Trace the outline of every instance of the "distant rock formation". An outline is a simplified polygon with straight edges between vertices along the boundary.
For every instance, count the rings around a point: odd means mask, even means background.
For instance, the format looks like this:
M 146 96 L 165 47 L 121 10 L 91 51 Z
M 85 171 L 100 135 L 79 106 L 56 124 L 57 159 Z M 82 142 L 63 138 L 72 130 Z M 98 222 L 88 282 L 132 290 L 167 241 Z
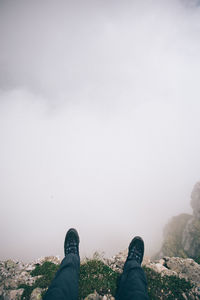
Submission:
M 200 182 L 198 182 L 194 187 L 191 196 L 191 205 L 193 210 L 193 214 L 192 218 L 188 221 L 184 229 L 182 237 L 182 243 L 184 250 L 188 257 L 196 258 L 199 259 L 200 257 Z
M 172 218 L 170 222 L 166 226 L 164 230 L 164 239 L 162 247 L 160 251 L 157 255 L 157 257 L 170 256 L 177 256 L 185 258 L 192 258 L 198 262 L 200 262 L 200 182 L 197 182 L 194 187 L 191 196 L 191 206 L 193 210 L 193 215 L 185 214 L 181 214 Z

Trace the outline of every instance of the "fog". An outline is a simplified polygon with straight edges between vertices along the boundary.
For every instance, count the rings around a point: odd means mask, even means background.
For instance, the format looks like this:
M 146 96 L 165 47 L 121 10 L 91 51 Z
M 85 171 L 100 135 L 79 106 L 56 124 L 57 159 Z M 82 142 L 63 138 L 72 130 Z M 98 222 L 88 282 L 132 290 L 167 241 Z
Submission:
M 199 86 L 200 70 L 200 9 L 197 1 L 166 0 L 102 1 L 22 1 L 0 0 L 0 199 L 1 203 L 0 236 L 1 246 L 0 259 L 12 258 L 27 261 L 43 256 L 56 255 L 63 257 L 63 244 L 66 231 L 73 226 L 79 231 L 81 256 L 90 256 L 95 251 L 104 252 L 108 257 L 126 248 L 134 235 L 141 235 L 145 241 L 146 255 L 150 255 L 159 249 L 162 239 L 163 227 L 172 216 L 184 212 L 191 213 L 190 196 L 193 186 L 200 178 L 200 90 Z

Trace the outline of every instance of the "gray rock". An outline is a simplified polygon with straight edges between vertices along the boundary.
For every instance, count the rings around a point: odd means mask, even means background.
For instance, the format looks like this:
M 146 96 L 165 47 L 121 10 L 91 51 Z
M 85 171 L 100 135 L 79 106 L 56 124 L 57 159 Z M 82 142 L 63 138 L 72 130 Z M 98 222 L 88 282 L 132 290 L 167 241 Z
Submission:
M 14 290 L 6 291 L 7 292 L 3 295 L 3 299 L 6 300 L 21 300 L 21 296 L 22 296 L 24 290 L 22 289 L 16 289 L 18 290 Z
M 61 261 L 59 257 L 60 256 L 47 256 L 49 257 L 45 257 L 40 259 L 40 263 L 42 264 L 47 261 L 50 262 L 51 262 L 58 265 L 59 263 L 60 265 Z
M 101 296 L 95 291 L 94 293 L 88 295 L 85 299 L 86 300 L 102 300 L 103 297 Z
M 16 289 L 18 286 L 17 280 L 15 279 L 10 278 L 4 281 L 4 288 L 7 289 Z
M 5 262 L 5 266 L 8 270 L 13 269 L 15 269 L 17 266 L 16 262 L 15 262 L 12 260 L 8 260 Z
M 42 299 L 42 295 L 41 295 L 43 290 L 40 288 L 36 288 L 36 290 L 35 288 L 31 294 L 30 299 L 31 300 L 41 300 Z
M 35 269 L 36 265 L 36 263 L 30 263 L 25 265 L 25 270 L 28 272 L 30 272 Z
M 109 265 L 114 271 L 122 273 L 121 272 L 123 271 L 123 267 L 127 257 L 128 253 L 128 249 L 125 250 L 120 252 L 116 255 L 111 258 L 112 259 L 106 259 L 108 260 L 104 262 Z
M 172 258 L 166 257 L 165 259 L 165 263 L 167 267 L 171 270 L 176 272 L 179 275 L 187 280 L 189 280 L 193 282 L 199 287 L 200 287 L 200 265 L 197 263 L 192 259 L 186 258 L 188 259 L 184 259 L 176 257 L 170 257 Z
M 103 296 L 102 299 L 103 300 L 115 300 L 115 299 L 111 294 L 107 294 Z

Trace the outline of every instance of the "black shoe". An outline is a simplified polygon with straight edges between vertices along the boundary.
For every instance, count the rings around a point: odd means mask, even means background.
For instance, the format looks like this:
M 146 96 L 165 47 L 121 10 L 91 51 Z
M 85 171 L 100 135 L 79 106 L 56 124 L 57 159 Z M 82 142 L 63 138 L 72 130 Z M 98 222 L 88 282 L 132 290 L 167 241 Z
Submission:
M 79 255 L 79 236 L 77 230 L 73 228 L 72 228 L 70 229 L 69 229 L 66 235 L 64 245 L 64 252 L 65 256 L 71 253 Z
M 129 246 L 129 250 L 127 260 L 134 260 L 138 262 L 141 265 L 143 259 L 144 251 L 144 243 L 142 238 L 138 236 L 137 236 L 135 237 L 134 237 Z

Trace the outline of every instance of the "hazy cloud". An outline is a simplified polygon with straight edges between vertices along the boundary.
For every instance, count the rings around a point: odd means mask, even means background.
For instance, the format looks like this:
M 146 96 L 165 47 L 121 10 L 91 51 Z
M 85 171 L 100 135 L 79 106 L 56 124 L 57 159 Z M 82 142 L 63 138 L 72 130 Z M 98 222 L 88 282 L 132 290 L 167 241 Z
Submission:
M 190 193 L 195 182 L 199 180 L 200 158 L 199 80 L 200 74 L 200 10 L 197 1 L 87 1 L 4 1 L 0 0 L 0 133 L 1 145 L 0 149 L 1 211 L 1 258 L 11 257 L 26 259 L 63 252 L 63 241 L 66 230 L 72 226 L 76 226 L 81 235 L 81 255 L 88 254 L 95 250 L 105 250 L 109 256 L 126 247 L 134 234 L 139 234 L 144 237 L 148 254 L 155 250 L 161 237 L 163 227 L 170 217 L 183 211 L 189 212 Z

